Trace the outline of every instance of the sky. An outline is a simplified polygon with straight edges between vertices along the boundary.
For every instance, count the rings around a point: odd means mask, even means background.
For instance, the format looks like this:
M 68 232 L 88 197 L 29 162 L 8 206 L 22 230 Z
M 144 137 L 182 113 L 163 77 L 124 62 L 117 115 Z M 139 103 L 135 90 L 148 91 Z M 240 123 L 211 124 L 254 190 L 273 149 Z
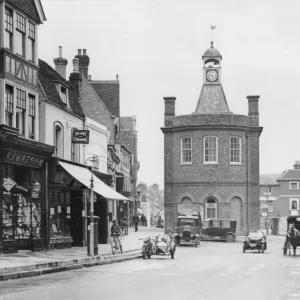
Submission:
M 217 27 L 213 34 L 214 46 L 222 53 L 222 84 L 230 110 L 237 114 L 248 115 L 248 95 L 260 95 L 259 106 L 260 124 L 263 128 L 260 140 L 260 173 L 280 173 L 287 169 L 292 168 L 295 161 L 300 159 L 300 34 L 300 1 L 296 0 L 283 1 L 279 0 L 213 0 L 207 1 L 187 0 L 42 0 L 47 21 L 39 27 L 39 57 L 53 66 L 53 59 L 58 57 L 58 47 L 63 45 L 63 57 L 68 59 L 67 77 L 72 70 L 72 60 L 77 53 L 77 49 L 86 49 L 90 59 L 89 73 L 93 80 L 115 80 L 118 73 L 120 82 L 120 116 L 136 116 L 138 135 L 138 160 L 140 161 L 139 180 L 149 185 L 157 182 L 163 189 L 164 181 L 164 159 L 163 134 L 160 129 L 164 124 L 164 96 L 176 96 L 176 115 L 192 114 L 195 110 L 203 82 L 202 56 L 206 49 L 210 47 L 210 26 L 214 23 Z

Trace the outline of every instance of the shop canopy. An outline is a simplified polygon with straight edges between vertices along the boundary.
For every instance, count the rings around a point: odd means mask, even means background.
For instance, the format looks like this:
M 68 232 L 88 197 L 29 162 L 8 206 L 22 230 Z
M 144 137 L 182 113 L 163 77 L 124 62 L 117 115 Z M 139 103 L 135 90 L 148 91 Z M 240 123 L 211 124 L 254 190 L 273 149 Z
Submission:
M 72 176 L 77 180 L 88 188 L 90 188 L 91 181 L 91 172 L 88 168 L 60 161 L 59 164 Z M 93 191 L 100 195 L 109 200 L 116 200 L 129 201 L 129 199 L 125 197 L 111 188 L 103 182 L 96 176 L 93 176 L 93 185 L 94 183 Z

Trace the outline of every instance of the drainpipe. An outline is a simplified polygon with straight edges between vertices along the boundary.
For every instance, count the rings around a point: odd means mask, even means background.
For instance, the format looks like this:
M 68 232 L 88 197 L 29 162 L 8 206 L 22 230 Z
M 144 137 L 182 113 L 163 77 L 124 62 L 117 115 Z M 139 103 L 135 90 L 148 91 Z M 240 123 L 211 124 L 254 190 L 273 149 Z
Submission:
M 247 131 L 245 136 L 246 138 L 246 211 L 247 211 L 246 215 L 247 231 L 247 235 L 249 235 L 250 226 L 249 225 L 249 156 L 248 158 L 249 152 L 249 146 L 248 144 L 249 140 L 249 136 Z
M 46 231 L 45 229 L 46 245 L 46 249 L 49 250 L 50 250 L 50 235 L 49 218 L 49 206 L 48 189 L 48 161 L 46 161 L 45 166 L 45 204 L 45 223 Z

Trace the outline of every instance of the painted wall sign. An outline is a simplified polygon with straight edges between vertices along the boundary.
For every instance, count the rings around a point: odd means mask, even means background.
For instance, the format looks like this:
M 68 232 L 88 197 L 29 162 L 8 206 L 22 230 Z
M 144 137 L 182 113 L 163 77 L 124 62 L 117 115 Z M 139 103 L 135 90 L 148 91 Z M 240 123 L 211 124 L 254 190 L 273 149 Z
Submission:
M 89 144 L 89 130 L 75 130 L 75 128 L 72 132 L 72 143 L 85 144 Z
M 15 152 L 11 151 L 8 151 L 5 156 L 4 159 L 5 162 L 18 164 L 27 166 L 32 167 L 38 167 L 38 168 L 42 167 L 45 161 L 45 159 L 41 158 L 35 156 L 22 153 Z

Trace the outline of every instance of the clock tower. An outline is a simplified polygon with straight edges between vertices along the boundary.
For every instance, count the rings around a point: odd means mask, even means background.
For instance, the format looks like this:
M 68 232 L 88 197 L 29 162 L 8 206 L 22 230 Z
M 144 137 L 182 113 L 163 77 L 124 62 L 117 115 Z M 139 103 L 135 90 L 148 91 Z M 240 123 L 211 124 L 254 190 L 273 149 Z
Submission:
M 213 41 L 211 41 L 211 46 L 204 53 L 202 57 L 203 63 L 203 84 L 201 92 L 196 109 L 195 114 L 226 113 L 230 113 L 228 106 L 223 88 L 221 82 L 221 64 L 222 56 L 218 50 L 214 48 Z

